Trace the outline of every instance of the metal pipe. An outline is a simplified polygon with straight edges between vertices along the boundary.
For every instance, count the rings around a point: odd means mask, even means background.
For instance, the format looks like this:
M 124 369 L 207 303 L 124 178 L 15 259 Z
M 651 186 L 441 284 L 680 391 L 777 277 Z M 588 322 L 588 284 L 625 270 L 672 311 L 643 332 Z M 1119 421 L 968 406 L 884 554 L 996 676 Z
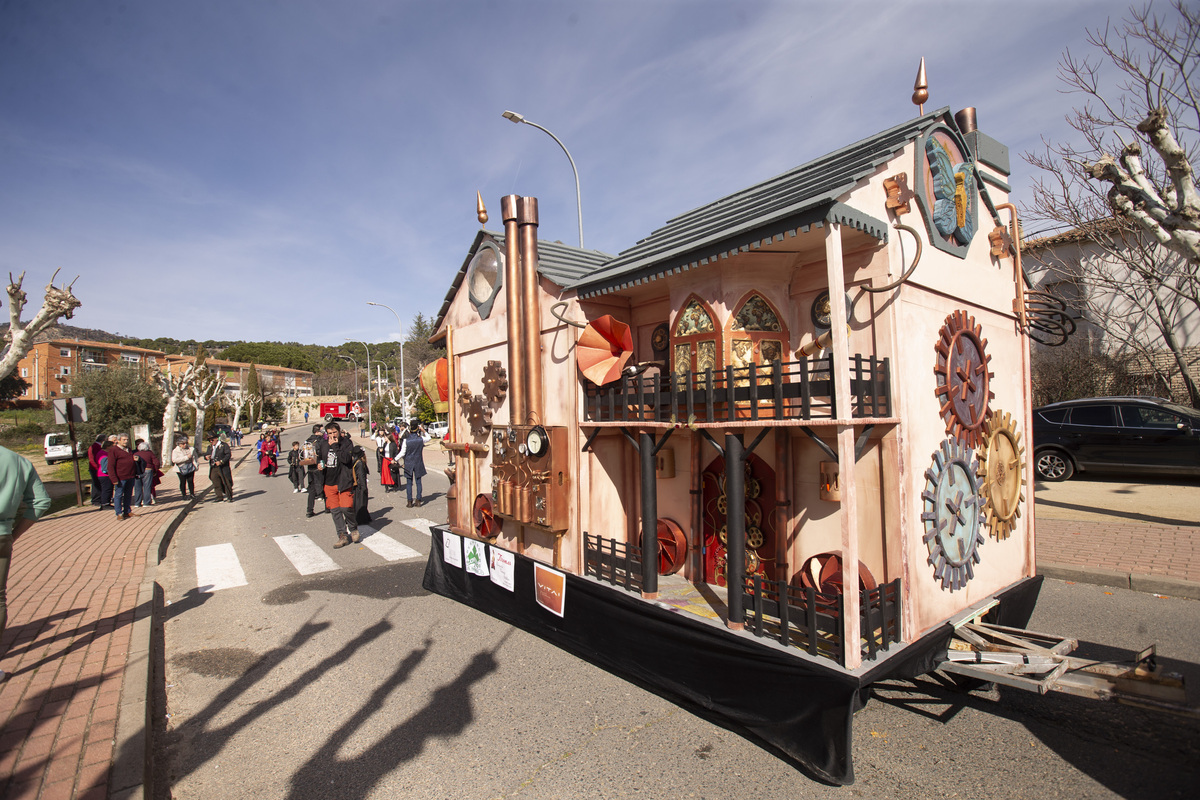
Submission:
M 725 438 L 726 496 L 727 518 L 726 527 L 727 533 L 726 552 L 727 600 L 728 616 L 727 627 L 734 630 L 744 630 L 743 592 L 745 577 L 746 545 L 745 506 L 745 467 L 744 444 L 741 433 L 727 430 Z
M 656 599 L 658 592 L 657 502 L 657 492 L 655 462 L 655 435 L 646 431 L 640 431 L 639 436 L 640 476 L 641 482 L 641 509 L 642 527 L 641 536 L 642 558 L 642 597 L 648 599 Z
M 526 378 L 525 418 L 517 421 L 527 424 L 542 424 L 544 415 L 543 400 L 541 339 L 540 301 L 539 296 L 540 288 L 537 270 L 538 258 L 537 232 L 539 222 L 537 197 L 522 197 L 518 204 L 520 235 L 521 314 Z
M 520 261 L 521 255 L 518 221 L 518 204 L 520 198 L 516 195 L 505 195 L 501 201 L 501 211 L 505 232 L 505 263 L 504 278 L 507 309 L 506 317 L 508 340 L 510 424 L 519 424 L 524 421 L 526 410 L 524 351 L 522 346 L 521 321 Z

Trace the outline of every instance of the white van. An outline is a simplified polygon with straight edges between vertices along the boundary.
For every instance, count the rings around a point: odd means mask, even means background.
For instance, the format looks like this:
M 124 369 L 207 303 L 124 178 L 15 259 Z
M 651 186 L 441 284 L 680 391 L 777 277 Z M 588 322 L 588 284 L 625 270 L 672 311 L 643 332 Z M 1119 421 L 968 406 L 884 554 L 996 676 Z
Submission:
M 46 434 L 44 444 L 44 452 L 46 463 L 50 465 L 63 461 L 71 460 L 71 447 L 69 434 L 64 432 Z M 86 453 L 86 449 L 81 442 L 76 442 L 77 458 Z

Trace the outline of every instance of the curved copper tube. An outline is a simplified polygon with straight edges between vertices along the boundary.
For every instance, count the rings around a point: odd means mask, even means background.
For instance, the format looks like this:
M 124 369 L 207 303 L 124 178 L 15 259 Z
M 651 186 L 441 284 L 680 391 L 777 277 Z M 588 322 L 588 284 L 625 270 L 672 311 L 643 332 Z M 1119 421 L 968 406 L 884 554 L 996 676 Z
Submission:
M 909 226 L 896 222 L 893 226 L 899 230 L 903 230 L 909 232 L 915 240 L 916 244 L 916 251 L 913 262 L 909 268 L 896 280 L 884 286 L 875 288 L 865 285 L 860 286 L 864 291 L 872 293 L 880 293 L 888 291 L 897 287 L 906 281 L 911 275 L 919 263 L 923 250 L 923 245 L 920 237 L 915 229 Z

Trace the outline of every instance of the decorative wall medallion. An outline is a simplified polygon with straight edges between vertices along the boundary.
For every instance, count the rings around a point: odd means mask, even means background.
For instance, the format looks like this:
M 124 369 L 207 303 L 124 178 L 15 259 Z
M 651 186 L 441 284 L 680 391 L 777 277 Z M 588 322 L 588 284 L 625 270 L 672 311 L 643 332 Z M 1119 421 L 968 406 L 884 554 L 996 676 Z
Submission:
M 978 192 L 974 159 L 960 134 L 944 125 L 936 125 L 919 139 L 916 155 L 916 197 L 926 223 L 931 245 L 964 259 L 976 229 L 978 217 Z
M 973 448 L 979 445 L 982 428 L 987 415 L 989 402 L 994 396 L 989 387 L 989 380 L 995 375 L 987 370 L 990 357 L 985 354 L 986 340 L 981 337 L 981 327 L 964 311 L 958 310 L 948 316 L 943 326 L 936 346 L 937 362 L 935 369 L 937 380 L 936 392 L 942 403 L 940 412 L 946 422 L 946 431 Z
M 465 281 L 467 286 L 469 299 L 481 318 L 486 319 L 490 314 L 493 305 L 503 285 L 504 256 L 495 243 L 486 240 L 480 246 L 468 267 Z
M 669 348 L 669 327 L 665 324 L 661 324 L 654 329 L 651 338 L 651 344 L 656 358 L 664 358 Z
M 831 316 L 830 299 L 828 290 L 824 290 L 814 300 L 810 312 L 811 319 L 815 327 L 819 329 L 829 329 L 831 326 L 830 320 Z
M 1021 436 L 1008 413 L 996 410 L 986 419 L 984 440 L 979 449 L 981 488 L 985 501 L 986 520 L 992 536 L 999 540 L 1008 539 L 1020 515 L 1020 503 L 1025 499 L 1023 494 L 1024 478 L 1024 449 L 1020 442 Z
M 978 463 L 973 452 L 956 439 L 946 439 L 934 454 L 932 466 L 925 471 L 926 487 L 922 493 L 923 509 L 921 516 L 926 530 L 924 539 L 929 551 L 928 563 L 934 567 L 934 577 L 941 582 L 942 589 L 959 590 L 973 577 L 973 564 L 980 562 L 978 547 L 984 542 L 982 505 L 984 501 L 979 492 Z

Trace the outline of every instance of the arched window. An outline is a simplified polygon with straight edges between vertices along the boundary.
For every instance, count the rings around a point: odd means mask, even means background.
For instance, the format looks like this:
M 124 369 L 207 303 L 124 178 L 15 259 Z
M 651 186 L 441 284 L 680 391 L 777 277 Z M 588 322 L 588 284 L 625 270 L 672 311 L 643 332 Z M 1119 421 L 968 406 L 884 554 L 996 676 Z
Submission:
M 730 362 L 734 368 L 745 368 L 752 364 L 769 365 L 776 359 L 783 361 L 787 360 L 788 346 L 788 333 L 776 310 L 766 299 L 756 292 L 751 292 L 742 302 L 730 320 Z M 745 385 L 749 382 L 745 376 L 736 381 L 737 385 Z
M 711 308 L 693 294 L 688 300 L 677 317 L 671 334 L 672 356 L 672 371 L 676 373 L 703 372 L 707 369 L 719 370 L 722 365 L 721 331 L 715 324 Z

